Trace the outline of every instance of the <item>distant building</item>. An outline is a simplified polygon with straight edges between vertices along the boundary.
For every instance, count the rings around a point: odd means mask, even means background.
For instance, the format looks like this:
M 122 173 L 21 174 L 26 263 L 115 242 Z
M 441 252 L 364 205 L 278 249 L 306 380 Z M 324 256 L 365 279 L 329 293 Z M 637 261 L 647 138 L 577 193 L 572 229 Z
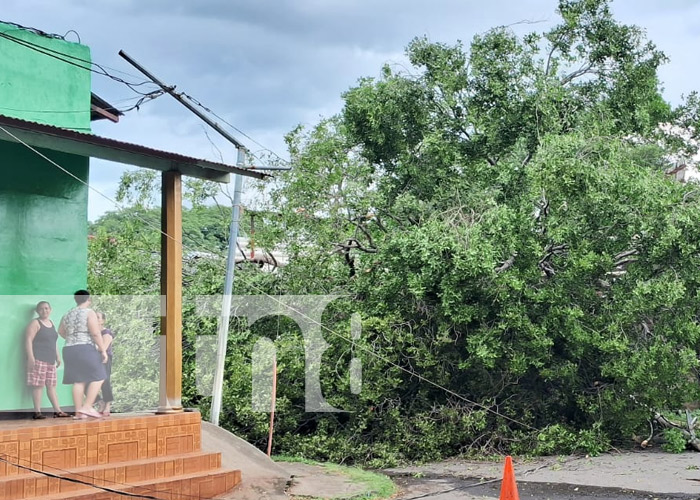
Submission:
M 684 163 L 678 165 L 666 170 L 666 174 L 673 177 L 677 180 L 681 182 L 700 182 L 700 173 L 696 165 Z
M 669 155 L 667 158 L 668 162 L 673 165 L 665 171 L 667 175 L 672 176 L 677 180 L 681 182 L 700 182 L 700 171 L 697 169 L 700 164 L 700 144 L 694 137 L 692 131 L 682 127 L 666 123 L 659 126 L 660 131 L 664 133 L 667 137 L 676 141 L 680 140 L 689 151 L 684 154 Z

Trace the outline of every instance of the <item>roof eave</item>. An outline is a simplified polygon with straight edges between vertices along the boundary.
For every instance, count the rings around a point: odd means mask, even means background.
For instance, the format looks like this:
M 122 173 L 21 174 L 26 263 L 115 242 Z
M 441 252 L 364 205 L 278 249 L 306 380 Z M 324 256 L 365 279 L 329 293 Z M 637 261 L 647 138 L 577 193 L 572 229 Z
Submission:
M 153 149 L 138 145 L 118 141 L 89 134 L 80 133 L 70 130 L 7 117 L 0 115 L 0 140 L 21 143 L 34 147 L 94 158 L 161 171 L 178 171 L 187 176 L 224 183 L 230 182 L 230 174 L 238 174 L 259 179 L 265 177 L 265 174 L 207 160 L 188 157 L 173 153 Z

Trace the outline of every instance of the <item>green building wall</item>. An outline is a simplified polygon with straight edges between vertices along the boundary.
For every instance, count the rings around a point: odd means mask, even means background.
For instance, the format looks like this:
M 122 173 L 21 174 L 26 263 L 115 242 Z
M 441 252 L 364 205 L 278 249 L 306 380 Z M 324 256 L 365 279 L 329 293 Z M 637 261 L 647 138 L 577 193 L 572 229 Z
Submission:
M 51 319 L 58 325 L 62 314 L 73 306 L 72 292 L 87 285 L 87 187 L 89 158 L 46 151 L 40 151 L 79 179 L 75 179 L 21 144 L 0 141 L 0 366 L 3 382 L 0 391 L 0 410 L 32 409 L 31 392 L 26 386 L 24 338 L 24 331 L 28 323 L 35 315 L 33 310 L 39 300 L 49 300 L 53 309 Z M 90 51 L 86 46 L 46 37 L 0 23 L 0 32 L 38 48 L 34 49 L 0 37 L 0 114 L 13 117 L 85 132 L 90 130 L 91 75 L 89 69 Z M 61 385 L 63 366 L 59 370 L 58 394 L 61 405 L 72 406 L 70 386 Z M 69 64 L 42 51 L 74 62 Z M 42 406 L 51 407 L 45 394 Z

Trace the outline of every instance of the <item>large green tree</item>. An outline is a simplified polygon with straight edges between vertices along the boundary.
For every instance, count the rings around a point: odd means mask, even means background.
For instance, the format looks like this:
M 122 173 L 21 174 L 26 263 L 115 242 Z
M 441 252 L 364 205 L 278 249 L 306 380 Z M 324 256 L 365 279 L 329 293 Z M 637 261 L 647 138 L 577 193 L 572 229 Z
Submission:
M 694 190 L 663 175 L 670 149 L 657 146 L 658 124 L 683 117 L 687 128 L 692 102 L 675 112 L 661 97 L 656 69 L 666 60 L 639 28 L 616 22 L 605 0 L 560 1 L 561 23 L 547 32 L 519 37 L 504 27 L 474 37 L 468 49 L 416 38 L 406 50 L 413 69 L 396 73 L 386 66 L 382 78 L 364 79 L 346 93 L 343 113 L 308 130 L 297 129 L 288 136 L 294 168 L 275 191 L 291 261 L 282 274 L 283 289 L 300 293 L 349 293 L 363 318 L 363 337 L 353 346 L 363 354 L 366 386 L 359 396 L 337 396 L 356 412 L 341 424 L 314 427 L 315 434 L 294 437 L 298 449 L 318 449 L 319 431 L 341 451 L 359 459 L 433 458 L 468 448 L 491 447 L 542 452 L 603 449 L 609 442 L 628 443 L 632 433 L 647 427 L 648 408 L 675 408 L 698 397 L 698 202 Z M 328 392 L 343 394 L 340 381 L 328 384 Z M 329 333 L 328 340 L 339 347 L 349 342 Z M 350 448 L 337 443 L 349 438 Z
M 234 321 L 227 361 L 223 424 L 261 446 L 265 444 L 267 415 L 251 411 L 251 356 L 259 337 L 273 339 L 278 351 L 279 385 L 275 451 L 328 459 L 353 460 L 378 465 L 399 461 L 435 459 L 465 451 L 553 452 L 601 451 L 611 444 L 628 445 L 634 433 L 647 432 L 650 410 L 673 409 L 698 398 L 700 203 L 696 186 L 680 184 L 664 174 L 671 158 L 687 153 L 692 141 L 661 137 L 659 123 L 677 124 L 688 138 L 697 140 L 698 100 L 694 94 L 674 110 L 661 97 L 656 69 L 666 60 L 639 28 L 618 23 L 604 0 L 562 0 L 559 4 L 560 23 L 548 31 L 521 37 L 504 27 L 474 37 L 469 46 L 440 44 L 418 37 L 406 49 L 412 68 L 397 73 L 387 66 L 379 79 L 364 79 L 345 93 L 343 113 L 287 135 L 293 169 L 264 190 L 273 199 L 268 211 L 260 214 L 256 244 L 286 251 L 290 264 L 270 274 L 246 265 L 237 274 L 236 294 L 278 295 L 333 294 L 343 296 L 329 306 L 322 320 L 327 344 L 321 367 L 325 399 L 347 413 L 307 413 L 304 408 L 303 338 L 297 326 L 285 316 L 266 318 L 252 325 Z M 91 249 L 91 286 L 106 293 L 127 293 L 130 281 L 145 294 L 157 289 L 157 232 L 145 237 L 136 222 L 158 215 L 147 208 L 150 179 L 125 178 L 123 193 L 136 206 L 97 225 Z M 192 188 L 192 209 L 185 212 L 187 247 L 219 255 L 225 250 L 227 217 L 200 202 L 214 192 L 203 183 Z M 187 310 L 185 318 L 185 402 L 207 411 L 209 401 L 195 391 L 194 337 L 215 331 L 216 324 Z M 187 297 L 222 292 L 223 260 L 216 258 L 186 266 Z M 362 359 L 362 391 L 351 390 L 352 357 Z M 360 314 L 361 335 L 352 337 L 350 317 Z

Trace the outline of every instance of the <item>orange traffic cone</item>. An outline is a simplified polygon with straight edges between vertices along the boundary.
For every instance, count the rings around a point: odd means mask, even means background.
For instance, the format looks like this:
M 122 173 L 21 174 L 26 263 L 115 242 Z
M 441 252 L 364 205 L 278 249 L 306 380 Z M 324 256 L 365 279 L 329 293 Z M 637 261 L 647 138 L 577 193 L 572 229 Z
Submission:
M 501 488 L 499 500 L 519 500 L 519 496 L 515 479 L 511 456 L 506 456 L 505 459 L 504 471 Z

